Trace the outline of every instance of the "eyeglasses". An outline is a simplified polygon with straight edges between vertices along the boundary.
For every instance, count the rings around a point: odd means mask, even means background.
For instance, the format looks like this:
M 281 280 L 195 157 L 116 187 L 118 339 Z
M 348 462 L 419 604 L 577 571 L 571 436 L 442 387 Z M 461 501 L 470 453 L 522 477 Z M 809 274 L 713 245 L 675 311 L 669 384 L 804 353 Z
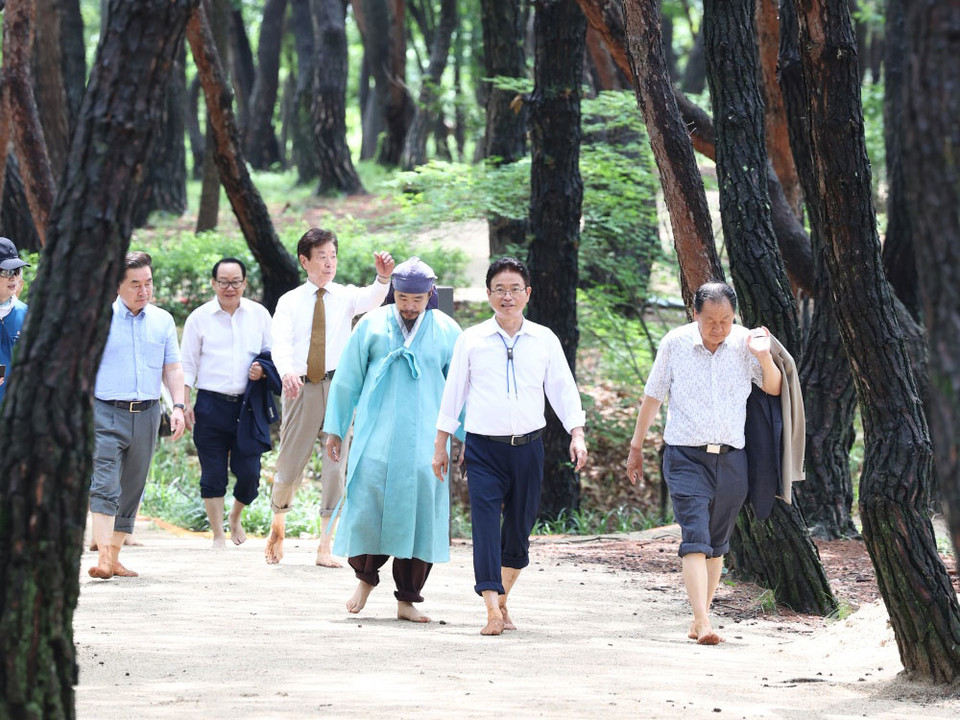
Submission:
M 22 268 L 17 268 L 13 269 L 0 269 L 0 278 L 12 278 L 20 276 Z
M 502 298 L 506 296 L 519 297 L 525 294 L 527 287 L 521 288 L 513 288 L 509 289 L 499 288 L 492 290 L 490 293 L 498 298 Z
M 217 279 L 215 281 L 219 288 L 223 290 L 229 288 L 238 289 L 242 286 L 245 281 L 244 279 L 230 281 Z

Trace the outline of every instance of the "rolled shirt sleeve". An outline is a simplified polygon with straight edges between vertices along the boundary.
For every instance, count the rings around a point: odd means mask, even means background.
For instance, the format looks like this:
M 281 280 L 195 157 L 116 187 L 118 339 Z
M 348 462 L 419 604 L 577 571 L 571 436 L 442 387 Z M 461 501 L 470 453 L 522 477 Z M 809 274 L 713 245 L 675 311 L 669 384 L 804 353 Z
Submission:
M 566 431 L 570 433 L 573 428 L 585 426 L 586 416 L 582 406 L 581 398 L 573 376 L 559 340 L 554 334 L 550 332 L 549 339 L 549 355 L 546 373 L 544 381 L 544 391 L 553 409 Z
M 453 434 L 457 431 L 465 404 L 469 377 L 469 361 L 465 334 L 461 334 L 456 342 L 448 371 L 436 426 L 438 430 Z

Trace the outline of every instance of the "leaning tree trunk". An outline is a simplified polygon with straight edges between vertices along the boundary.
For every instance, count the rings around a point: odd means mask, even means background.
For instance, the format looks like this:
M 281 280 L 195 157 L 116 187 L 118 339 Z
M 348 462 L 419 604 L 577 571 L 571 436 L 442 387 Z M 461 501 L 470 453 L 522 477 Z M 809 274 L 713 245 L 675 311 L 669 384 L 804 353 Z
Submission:
M 298 173 L 297 184 L 305 184 L 313 182 L 318 176 L 318 157 L 312 119 L 312 94 L 315 54 L 315 44 L 313 23 L 309 0 L 291 0 L 291 22 L 290 29 L 293 34 L 297 59 L 296 92 L 290 119 L 290 133 L 292 148 L 292 157 Z
M 532 237 L 528 257 L 533 291 L 528 314 L 530 319 L 550 327 L 559 338 L 570 367 L 574 370 L 579 331 L 577 326 L 576 291 L 578 280 L 578 250 L 583 186 L 579 170 L 580 123 L 580 93 L 585 45 L 586 21 L 575 0 L 544 0 L 537 8 L 534 21 L 535 43 L 535 87 L 530 99 L 531 175 L 530 229 Z M 580 492 L 579 479 L 569 463 L 569 436 L 551 411 L 544 434 L 544 477 L 540 506 L 540 518 L 554 519 L 564 510 L 569 512 L 579 508 Z
M 480 4 L 483 35 L 483 56 L 485 77 L 489 79 L 497 77 L 524 78 L 526 74 L 523 40 L 524 32 L 520 0 L 481 0 Z M 483 155 L 494 166 L 516 162 L 526 156 L 525 138 L 528 112 L 525 102 L 517 102 L 516 92 L 494 87 L 491 80 L 486 80 L 490 85 L 487 95 L 485 132 Z M 504 255 L 508 246 L 522 246 L 526 244 L 527 218 L 511 218 L 490 212 L 488 219 L 490 257 Z
M 310 0 L 316 54 L 313 63 L 313 91 L 312 122 L 319 179 L 318 194 L 341 192 L 348 194 L 361 194 L 365 191 L 353 164 L 346 138 L 346 91 L 348 64 L 345 22 L 345 6 L 343 0 Z
M 163 105 L 165 86 L 193 0 L 112 0 L 74 135 L 60 192 L 51 215 L 47 243 L 31 293 L 31 306 L 0 422 L 0 718 L 75 718 L 74 691 L 78 671 L 72 625 L 79 589 L 79 568 L 87 509 L 93 445 L 91 400 L 100 357 L 108 334 L 110 309 L 131 232 L 130 217 L 140 181 L 142 163 L 146 160 Z
M 230 49 L 221 52 L 221 58 L 229 58 L 229 63 L 225 63 L 225 67 L 229 66 L 232 70 L 224 76 L 231 77 L 235 96 L 234 101 L 237 108 L 237 120 L 242 136 L 249 124 L 251 98 L 256 75 L 255 61 L 243 17 L 243 5 L 232 1 L 228 3 L 228 20 L 226 24 L 227 44 L 222 47 Z
M 42 247 L 27 203 L 22 181 L 19 171 L 19 164 L 15 155 L 11 153 L 7 156 L 5 178 L 3 186 L 2 201 L 0 208 L 0 235 L 16 239 L 16 244 L 19 249 L 38 253 Z
M 222 183 L 249 248 L 260 266 L 264 285 L 263 303 L 272 313 L 280 296 L 299 284 L 298 268 L 294 259 L 281 243 L 274 229 L 268 210 L 250 177 L 240 146 L 240 135 L 232 108 L 231 94 L 215 44 L 205 10 L 201 3 L 193 12 L 187 26 L 187 37 L 204 91 L 214 137 L 214 154 Z
M 930 387 L 934 388 L 928 407 L 940 489 L 954 550 L 955 563 L 960 563 L 960 353 L 957 346 L 960 335 L 960 165 L 960 95 L 956 90 L 955 63 L 960 54 L 960 9 L 957 5 L 926 1 L 911 3 L 906 18 L 907 37 L 906 76 L 912 79 L 913 86 L 905 104 L 902 168 L 916 241 L 917 265 L 923 280 L 919 287 L 928 329 Z
M 717 170 L 722 225 L 730 256 L 731 274 L 738 292 L 741 318 L 746 326 L 766 325 L 794 357 L 800 356 L 800 337 L 796 306 L 780 255 L 772 225 L 766 175 L 767 159 L 765 145 L 763 104 L 753 23 L 754 0 L 705 0 L 703 26 L 708 80 L 716 128 Z M 761 523 L 749 509 L 741 511 L 731 543 L 731 565 L 743 576 L 774 590 L 777 600 L 798 611 L 827 614 L 837 607 L 819 556 L 796 506 L 777 498 L 773 514 Z
M 440 17 L 436 27 L 427 70 L 421 81 L 420 90 L 413 121 L 407 134 L 401 164 L 404 169 L 410 170 L 417 166 L 425 164 L 427 160 L 426 151 L 427 139 L 438 115 L 443 116 L 437 104 L 440 97 L 441 79 L 446 66 L 451 44 L 452 35 L 458 21 L 457 0 L 441 0 Z
M 796 0 L 807 100 L 814 171 L 823 196 L 823 220 L 830 280 L 844 344 L 852 366 L 865 434 L 865 456 L 860 485 L 860 504 L 863 532 L 907 676 L 946 684 L 960 678 L 960 606 L 938 551 L 925 504 L 932 459 L 931 444 L 916 381 L 904 344 L 904 330 L 894 310 L 893 297 L 883 272 L 870 183 L 871 173 L 865 145 L 855 38 L 846 0 Z
M 8 0 L 3 17 L 3 90 L 1 111 L 8 115 L 13 141 L 18 157 L 26 195 L 36 229 L 43 244 L 47 225 L 57 186 L 52 173 L 34 93 L 30 58 L 33 44 L 36 3 L 30 0 Z
M 211 120 L 214 109 L 209 104 L 209 98 L 205 97 L 207 116 L 205 135 L 201 193 L 198 210 L 196 228 L 197 233 L 215 229 L 218 224 L 220 192 L 220 175 L 215 156 L 216 150 L 215 132 Z M 229 29 L 229 11 L 228 0 L 201 0 L 201 5 L 207 8 L 206 12 L 212 20 L 212 25 L 216 29 L 213 35 L 215 51 L 220 59 L 228 57 Z
M 853 488 L 849 465 L 849 455 L 855 436 L 856 395 L 849 363 L 842 342 L 827 275 L 820 196 L 813 171 L 805 100 L 806 94 L 800 58 L 797 21 L 793 0 L 782 0 L 780 10 L 781 43 L 779 57 L 780 77 L 790 139 L 812 229 L 811 242 L 817 255 L 812 291 L 813 313 L 805 333 L 803 357 L 799 364 L 799 374 L 803 393 L 806 419 L 805 481 L 794 485 L 795 499 L 813 536 L 823 538 L 851 537 L 859 535 L 852 519 Z
M 280 160 L 273 122 L 273 117 L 277 99 L 279 80 L 280 54 L 287 0 L 266 0 L 263 10 L 257 54 L 258 62 L 250 106 L 250 120 L 246 133 L 246 155 L 253 169 L 264 170 Z

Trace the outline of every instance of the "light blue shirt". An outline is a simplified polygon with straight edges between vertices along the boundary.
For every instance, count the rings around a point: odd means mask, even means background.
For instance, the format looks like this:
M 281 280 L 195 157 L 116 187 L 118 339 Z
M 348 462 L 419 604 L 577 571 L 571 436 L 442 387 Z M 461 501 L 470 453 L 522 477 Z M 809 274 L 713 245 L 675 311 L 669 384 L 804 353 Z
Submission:
M 102 400 L 148 400 L 160 398 L 163 366 L 181 361 L 175 324 L 171 315 L 159 307 L 149 304 L 137 315 L 133 315 L 119 297 L 112 306 L 113 313 L 108 337 L 98 372 L 94 396 Z

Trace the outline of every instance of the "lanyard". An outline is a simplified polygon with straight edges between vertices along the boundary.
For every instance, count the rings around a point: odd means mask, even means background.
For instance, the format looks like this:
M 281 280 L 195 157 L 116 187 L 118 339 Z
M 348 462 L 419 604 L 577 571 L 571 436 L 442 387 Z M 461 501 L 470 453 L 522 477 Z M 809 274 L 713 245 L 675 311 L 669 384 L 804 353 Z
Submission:
M 519 339 L 519 334 L 513 339 L 513 344 L 508 346 L 503 336 L 499 333 L 497 333 L 507 351 L 507 367 L 506 371 L 507 387 L 507 394 L 509 398 L 510 377 L 511 371 L 513 376 L 514 392 L 515 398 L 518 398 L 518 388 L 514 360 L 514 349 Z

